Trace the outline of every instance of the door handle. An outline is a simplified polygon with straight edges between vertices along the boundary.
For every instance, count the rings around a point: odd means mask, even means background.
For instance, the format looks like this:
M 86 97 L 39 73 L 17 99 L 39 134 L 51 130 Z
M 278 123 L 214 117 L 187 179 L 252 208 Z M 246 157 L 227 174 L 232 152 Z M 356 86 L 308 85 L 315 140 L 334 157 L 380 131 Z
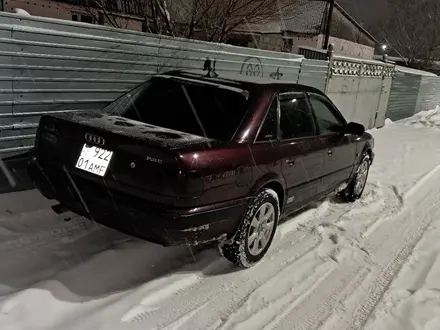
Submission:
M 286 159 L 286 164 L 290 167 L 292 167 L 295 163 L 295 159 L 288 159 L 287 161 Z
M 330 156 L 330 158 L 333 154 L 333 151 L 330 149 L 328 150 L 327 151 L 328 156 Z

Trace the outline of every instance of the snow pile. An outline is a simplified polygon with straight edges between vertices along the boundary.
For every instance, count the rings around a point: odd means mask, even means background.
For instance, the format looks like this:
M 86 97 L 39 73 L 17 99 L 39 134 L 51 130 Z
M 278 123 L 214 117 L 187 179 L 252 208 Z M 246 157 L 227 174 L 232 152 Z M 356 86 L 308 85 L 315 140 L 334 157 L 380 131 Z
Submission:
M 440 108 L 438 105 L 435 109 L 426 111 L 423 111 L 416 114 L 404 121 L 409 125 L 418 128 L 428 127 L 429 128 L 440 128 Z
M 391 119 L 387 118 L 385 120 L 384 127 L 388 127 L 394 124 L 394 123 Z
M 25 16 L 30 16 L 32 15 L 25 10 L 20 8 L 14 8 L 13 7 L 12 12 L 18 15 Z

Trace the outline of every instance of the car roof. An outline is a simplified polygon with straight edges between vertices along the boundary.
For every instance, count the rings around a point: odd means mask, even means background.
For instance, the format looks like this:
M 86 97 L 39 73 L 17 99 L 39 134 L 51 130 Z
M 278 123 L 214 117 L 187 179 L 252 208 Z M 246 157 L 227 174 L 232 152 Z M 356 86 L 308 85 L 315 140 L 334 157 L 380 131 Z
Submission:
M 213 83 L 233 88 L 237 88 L 247 90 L 256 88 L 273 87 L 277 89 L 291 88 L 299 92 L 306 92 L 315 93 L 324 96 L 326 95 L 318 89 L 313 87 L 282 80 L 277 80 L 269 78 L 257 77 L 231 73 L 221 73 L 216 77 L 208 77 L 207 72 L 200 70 L 175 70 L 156 75 L 156 77 L 165 76 L 173 76 L 177 78 L 187 78 L 197 80 L 201 82 Z

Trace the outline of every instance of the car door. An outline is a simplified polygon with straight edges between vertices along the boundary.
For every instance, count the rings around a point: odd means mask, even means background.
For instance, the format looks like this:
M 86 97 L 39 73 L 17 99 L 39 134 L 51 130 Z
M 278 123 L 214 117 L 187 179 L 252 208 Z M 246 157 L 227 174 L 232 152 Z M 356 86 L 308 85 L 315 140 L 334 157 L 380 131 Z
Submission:
M 355 163 L 356 155 L 356 146 L 354 142 L 354 136 L 350 134 L 345 134 L 345 127 L 347 123 L 337 108 L 325 97 L 319 94 L 309 93 L 309 99 L 317 125 L 319 138 L 323 146 L 325 155 L 324 160 L 323 173 L 321 192 L 325 192 L 336 189 L 340 185 L 348 180 L 352 172 Z
M 303 206 L 316 196 L 321 179 L 324 160 L 324 153 L 321 141 L 317 135 L 315 122 L 305 94 L 295 92 L 279 93 L 280 121 L 280 139 L 279 150 L 282 160 L 281 164 L 282 172 L 286 182 L 287 192 L 287 197 L 286 212 L 288 213 L 297 209 Z

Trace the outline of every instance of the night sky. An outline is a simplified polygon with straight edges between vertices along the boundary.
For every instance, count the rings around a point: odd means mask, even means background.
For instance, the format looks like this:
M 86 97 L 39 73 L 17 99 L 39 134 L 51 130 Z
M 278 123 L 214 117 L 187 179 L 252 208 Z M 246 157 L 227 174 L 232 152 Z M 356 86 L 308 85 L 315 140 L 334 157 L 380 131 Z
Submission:
M 367 29 L 374 33 L 374 27 L 378 22 L 384 12 L 385 4 L 386 0 L 335 0 L 360 23 Z

